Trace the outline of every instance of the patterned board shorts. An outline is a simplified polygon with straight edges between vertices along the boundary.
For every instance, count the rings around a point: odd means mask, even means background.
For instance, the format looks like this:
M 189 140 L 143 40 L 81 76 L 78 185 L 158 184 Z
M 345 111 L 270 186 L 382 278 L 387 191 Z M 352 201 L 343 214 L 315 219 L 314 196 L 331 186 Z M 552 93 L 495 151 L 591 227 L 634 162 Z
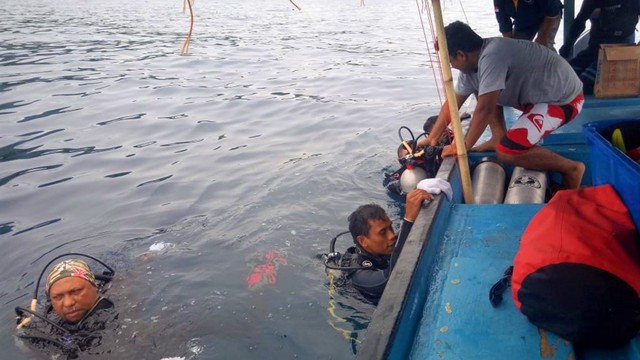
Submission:
M 568 104 L 564 105 L 552 105 L 543 103 L 518 107 L 523 113 L 509 130 L 497 146 L 497 151 L 502 153 L 514 155 L 521 154 L 525 152 L 534 146 L 541 140 L 558 128 L 572 120 L 580 113 L 584 102 L 584 95 L 581 93 Z

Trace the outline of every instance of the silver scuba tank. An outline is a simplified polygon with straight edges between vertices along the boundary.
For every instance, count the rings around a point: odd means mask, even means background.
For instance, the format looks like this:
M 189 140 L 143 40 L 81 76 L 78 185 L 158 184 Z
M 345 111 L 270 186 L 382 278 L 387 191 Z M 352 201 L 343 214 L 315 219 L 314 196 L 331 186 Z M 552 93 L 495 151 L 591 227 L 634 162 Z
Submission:
M 506 204 L 544 203 L 547 184 L 547 178 L 546 173 L 539 171 L 531 170 L 520 167 L 515 167 L 513 171 L 504 202 Z
M 416 189 L 419 182 L 427 177 L 426 171 L 420 167 L 417 167 L 411 164 L 407 164 L 406 169 L 402 173 L 400 180 L 400 186 L 403 193 L 408 193 Z
M 506 173 L 502 165 L 498 163 L 496 159 L 488 157 L 484 157 L 475 167 L 472 177 L 472 186 L 474 199 L 474 203 L 479 204 L 497 204 L 503 202 L 506 177 Z

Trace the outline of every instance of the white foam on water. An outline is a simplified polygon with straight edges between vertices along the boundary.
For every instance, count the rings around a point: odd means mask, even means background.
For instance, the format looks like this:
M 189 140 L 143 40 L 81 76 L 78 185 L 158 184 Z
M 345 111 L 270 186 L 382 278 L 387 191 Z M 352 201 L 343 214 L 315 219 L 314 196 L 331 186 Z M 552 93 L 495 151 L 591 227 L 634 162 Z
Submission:
M 149 251 L 162 251 L 171 248 L 175 247 L 175 244 L 171 243 L 166 243 L 163 241 L 161 241 L 153 244 L 149 247 Z

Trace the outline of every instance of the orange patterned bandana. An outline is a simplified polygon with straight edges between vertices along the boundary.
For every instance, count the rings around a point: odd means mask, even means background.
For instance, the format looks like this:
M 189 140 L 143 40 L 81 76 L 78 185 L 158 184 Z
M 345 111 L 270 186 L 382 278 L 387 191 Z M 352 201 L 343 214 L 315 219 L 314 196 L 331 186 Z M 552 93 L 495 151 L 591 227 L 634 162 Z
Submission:
M 88 265 L 85 261 L 77 259 L 69 259 L 61 262 L 54 266 L 47 278 L 46 285 L 46 293 L 48 294 L 51 287 L 55 282 L 64 278 L 74 276 L 84 279 L 92 284 L 92 285 L 97 287 L 95 277 Z

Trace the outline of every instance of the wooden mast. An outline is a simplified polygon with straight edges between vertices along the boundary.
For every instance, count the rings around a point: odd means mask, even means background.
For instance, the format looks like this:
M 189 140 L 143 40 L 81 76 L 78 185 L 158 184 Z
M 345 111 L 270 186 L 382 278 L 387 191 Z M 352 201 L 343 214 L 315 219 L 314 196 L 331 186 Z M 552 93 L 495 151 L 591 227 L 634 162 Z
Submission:
M 474 203 L 470 173 L 467 153 L 459 115 L 459 109 L 454 91 L 453 80 L 450 64 L 447 43 L 445 35 L 441 5 L 439 0 L 432 0 L 435 23 L 438 45 L 438 49 L 442 70 L 446 94 L 456 147 L 458 164 L 460 169 L 464 200 L 468 204 Z

